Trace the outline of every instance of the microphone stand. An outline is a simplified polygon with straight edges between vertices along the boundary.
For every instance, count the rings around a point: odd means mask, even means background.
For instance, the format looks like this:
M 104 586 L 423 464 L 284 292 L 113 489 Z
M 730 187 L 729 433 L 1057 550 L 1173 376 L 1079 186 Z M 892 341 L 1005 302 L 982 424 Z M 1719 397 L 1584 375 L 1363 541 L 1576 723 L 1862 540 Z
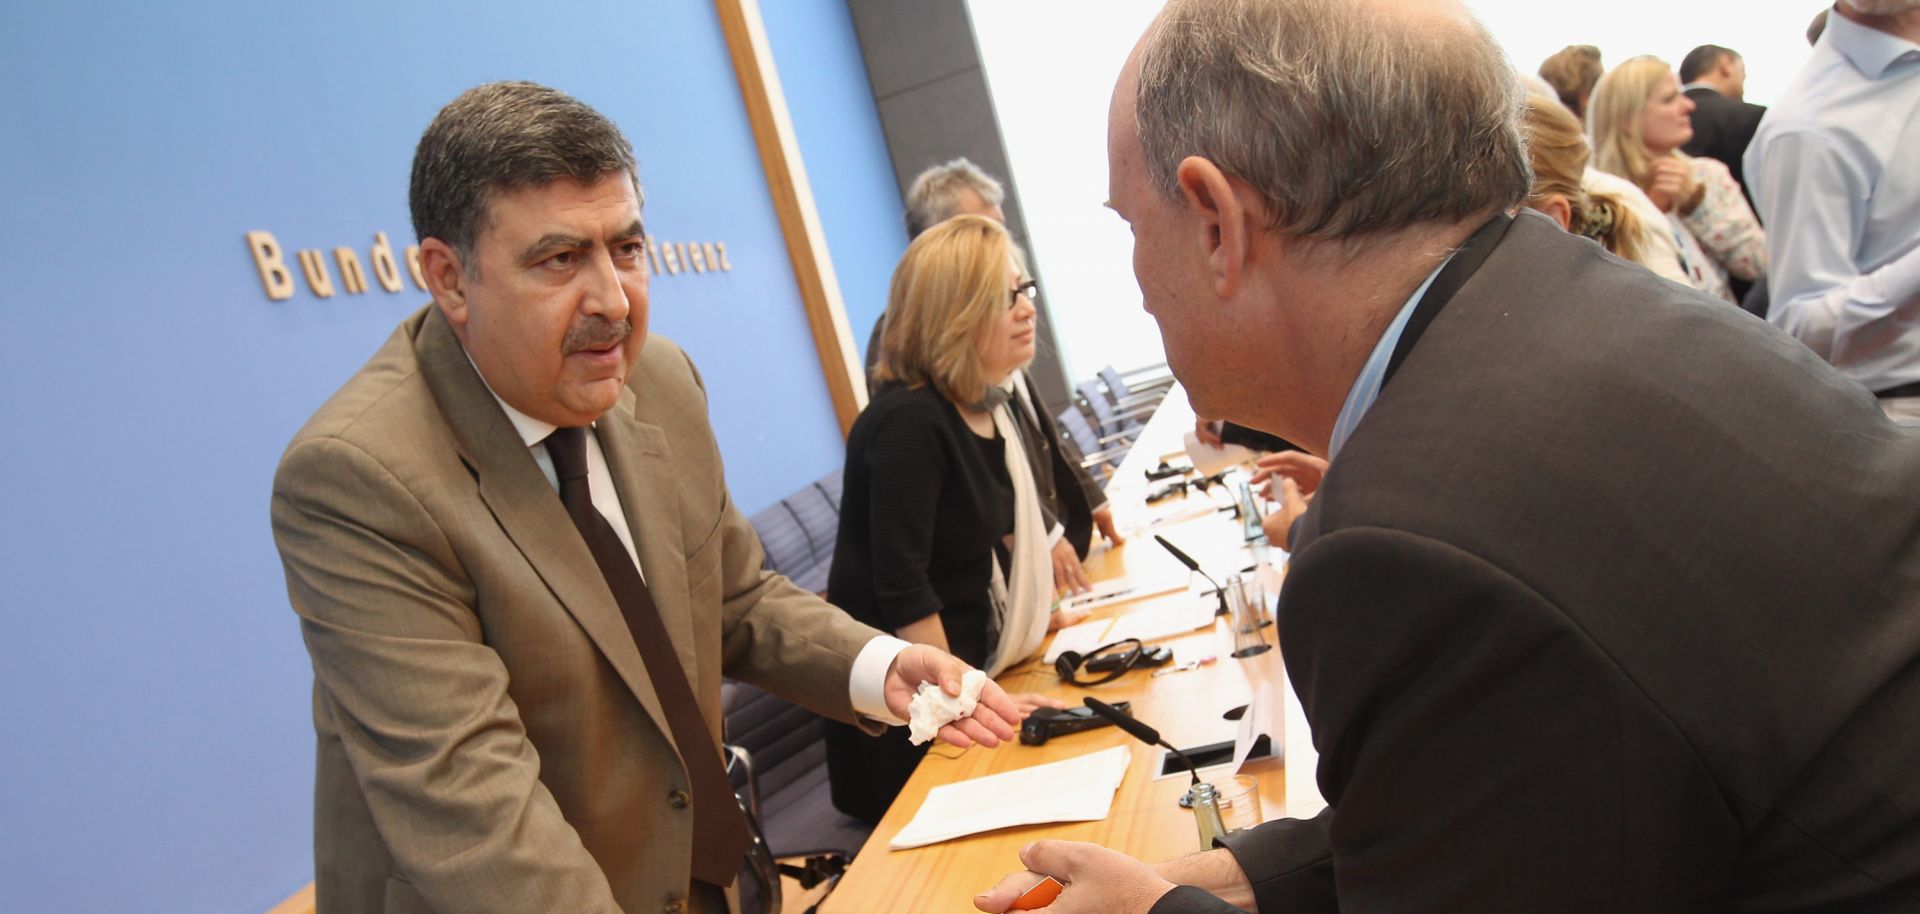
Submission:
M 1155 541 L 1186 567 L 1199 574 L 1213 585 L 1218 602 L 1216 615 L 1227 615 L 1229 610 L 1224 590 L 1221 585 L 1201 568 L 1197 561 L 1171 543 L 1161 534 L 1154 534 Z
M 1191 783 L 1183 805 L 1193 809 L 1202 850 L 1212 849 L 1215 839 L 1226 833 L 1218 805 L 1216 792 L 1213 785 L 1199 780 L 1196 766 L 1186 754 L 1165 741 L 1154 728 L 1096 698 L 1086 697 L 1085 706 L 1132 736 L 1148 744 L 1161 746 L 1169 750 L 1190 772 Z

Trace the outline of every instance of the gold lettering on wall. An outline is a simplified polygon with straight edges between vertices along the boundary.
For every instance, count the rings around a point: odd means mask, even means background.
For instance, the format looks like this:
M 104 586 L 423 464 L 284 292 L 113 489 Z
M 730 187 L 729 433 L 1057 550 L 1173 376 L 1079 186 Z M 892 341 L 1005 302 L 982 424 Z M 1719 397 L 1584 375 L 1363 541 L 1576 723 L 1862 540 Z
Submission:
M 370 254 L 376 279 L 384 290 L 390 293 L 399 293 L 403 287 L 391 246 L 385 232 L 375 232 L 375 241 Z
M 249 231 L 245 236 L 267 297 L 274 301 L 289 299 L 294 293 L 293 279 L 284 262 L 282 250 L 272 234 L 264 231 Z
M 345 246 L 305 248 L 297 251 L 298 271 L 288 265 L 283 247 L 272 232 L 257 230 L 243 233 L 266 296 L 274 302 L 293 298 L 300 277 L 315 298 L 331 298 L 338 292 L 355 295 L 369 292 L 368 260 L 372 266 L 372 279 L 388 294 L 408 292 L 397 261 L 404 259 L 413 287 L 425 292 L 427 288 L 418 246 L 406 246 L 397 258 L 388 233 L 378 230 L 364 260 L 357 249 Z M 642 264 L 651 276 L 677 276 L 729 272 L 733 269 L 725 241 L 663 241 L 649 236 Z M 340 274 L 337 284 L 328 263 L 329 252 Z
M 304 274 L 310 288 L 317 298 L 331 298 L 335 291 L 326 263 L 323 251 L 304 249 L 297 253 Z
M 347 294 L 364 294 L 368 289 L 364 267 L 355 249 L 342 246 L 334 248 L 334 254 L 342 275 L 342 284 Z

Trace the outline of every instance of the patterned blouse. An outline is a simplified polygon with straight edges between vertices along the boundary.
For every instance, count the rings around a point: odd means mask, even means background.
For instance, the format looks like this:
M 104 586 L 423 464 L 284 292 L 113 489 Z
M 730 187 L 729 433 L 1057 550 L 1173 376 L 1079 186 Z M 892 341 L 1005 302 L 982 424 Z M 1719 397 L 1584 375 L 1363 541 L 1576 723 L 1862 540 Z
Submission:
M 1706 157 L 1687 158 L 1693 178 L 1705 188 L 1701 202 L 1688 214 L 1668 213 L 1676 233 L 1692 236 L 1679 239 L 1683 265 L 1698 288 L 1732 301 L 1727 275 L 1750 281 L 1761 279 L 1767 271 L 1766 234 L 1725 164 Z

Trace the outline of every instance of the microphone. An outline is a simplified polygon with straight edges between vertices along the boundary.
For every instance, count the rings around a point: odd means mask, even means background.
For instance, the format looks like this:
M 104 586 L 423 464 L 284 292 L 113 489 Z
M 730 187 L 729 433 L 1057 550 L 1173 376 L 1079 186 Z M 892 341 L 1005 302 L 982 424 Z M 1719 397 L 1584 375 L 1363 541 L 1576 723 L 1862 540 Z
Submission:
M 1177 748 L 1164 741 L 1154 728 L 1096 698 L 1086 697 L 1085 706 L 1134 737 L 1148 744 L 1165 747 L 1189 770 L 1193 785 L 1200 784 L 1197 769 L 1188 757 Z
M 1224 590 L 1218 582 L 1205 572 L 1193 558 L 1167 540 L 1163 535 L 1155 534 L 1154 539 L 1177 560 L 1192 571 L 1199 574 L 1213 585 L 1219 604 L 1217 614 L 1227 614 L 1228 608 Z

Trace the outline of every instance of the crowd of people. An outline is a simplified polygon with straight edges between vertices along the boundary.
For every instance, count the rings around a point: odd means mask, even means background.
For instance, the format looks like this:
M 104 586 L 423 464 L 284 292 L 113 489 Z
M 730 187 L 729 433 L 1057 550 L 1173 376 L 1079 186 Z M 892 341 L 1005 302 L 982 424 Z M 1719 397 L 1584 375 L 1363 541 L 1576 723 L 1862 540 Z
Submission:
M 1064 883 L 1053 914 L 1390 911 L 1890 911 L 1920 908 L 1920 540 L 1920 326 L 1920 0 L 1838 0 L 1805 66 L 1769 111 L 1744 103 L 1740 55 L 1704 45 L 1673 68 L 1648 56 L 1605 69 L 1595 48 L 1571 46 L 1523 78 L 1462 6 L 1447 0 L 1171 0 L 1126 59 L 1108 110 L 1109 205 L 1134 231 L 1133 272 L 1194 410 L 1282 450 L 1259 461 L 1283 507 L 1267 528 L 1291 552 L 1278 638 L 1317 747 L 1325 812 L 1233 833 L 1214 850 L 1151 865 L 1093 845 L 1039 840 L 975 906 L 1000 913 L 1042 874 Z M 411 316 L 294 438 L 274 480 L 272 525 L 314 671 L 316 903 L 323 912 L 721 911 L 752 838 L 720 760 L 720 677 L 755 683 L 829 717 L 832 802 L 876 821 L 922 757 L 898 727 L 924 682 L 956 695 L 969 670 L 998 674 L 1038 651 L 1096 536 L 1121 544 L 1110 511 L 1029 382 L 1040 290 L 1005 226 L 1002 185 L 962 160 L 929 169 L 908 191 L 908 244 L 869 348 L 871 400 L 848 435 L 840 526 L 825 599 L 763 569 L 760 542 L 728 496 L 700 377 L 686 353 L 648 330 L 645 234 L 633 147 L 606 118 L 556 89 L 515 81 L 472 88 L 441 110 L 418 142 L 409 196 L 430 303 Z M 952 746 L 997 745 L 1048 699 L 987 685 L 976 708 L 939 731 Z

